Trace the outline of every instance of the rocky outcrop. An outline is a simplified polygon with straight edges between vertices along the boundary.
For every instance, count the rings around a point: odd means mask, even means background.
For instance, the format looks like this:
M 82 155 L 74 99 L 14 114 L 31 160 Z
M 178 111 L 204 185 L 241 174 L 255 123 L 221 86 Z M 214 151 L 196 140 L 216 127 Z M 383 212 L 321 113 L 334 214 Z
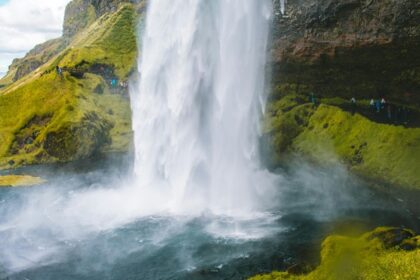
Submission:
M 33 72 L 46 63 L 52 58 L 67 48 L 77 34 L 79 34 L 103 15 L 115 13 L 123 3 L 132 4 L 138 14 L 144 13 L 145 0 L 72 0 L 66 7 L 63 28 L 63 36 L 59 38 L 50 40 L 36 46 L 25 55 L 25 57 L 15 59 L 10 66 L 7 75 L 0 79 L 0 88 L 5 87 L 10 84 L 15 82 Z
M 63 34 L 64 38 L 70 38 L 88 26 L 98 18 L 105 14 L 112 13 L 116 11 L 120 5 L 124 3 L 139 4 L 143 0 L 74 0 L 67 5 L 65 13 L 65 17 L 63 27 Z
M 14 59 L 12 63 L 9 67 L 8 73 L 4 78 L 0 79 L 0 86 L 5 86 L 18 80 L 34 71 L 47 62 L 53 57 L 63 50 L 66 46 L 65 42 L 60 38 L 54 39 L 41 44 L 37 45 L 22 58 Z
M 386 0 L 288 0 L 286 8 L 286 17 L 279 16 L 275 18 L 274 39 L 272 51 L 273 65 L 273 80 L 275 84 L 297 84 L 303 92 L 314 91 L 327 96 L 341 96 L 347 98 L 354 96 L 360 99 L 369 99 L 373 97 L 384 96 L 391 100 L 407 104 L 420 104 L 420 67 L 418 61 L 420 61 L 420 3 L 415 0 L 406 0 L 402 1 Z
M 64 37 L 46 43 L 35 48 L 22 60 L 16 60 L 9 74 L 18 75 L 18 79 L 7 84 L 0 90 L 0 169 L 6 169 L 29 165 L 82 160 L 92 156 L 113 153 L 128 152 L 132 147 L 131 113 L 127 89 L 124 85 L 136 67 L 137 50 L 136 31 L 140 2 L 134 5 L 125 1 L 96 1 L 90 10 L 93 16 L 86 21 L 80 21 L 71 37 Z M 75 0 L 70 3 L 67 13 L 73 12 L 83 14 L 84 1 Z M 63 70 L 61 75 L 56 70 L 57 65 Z M 111 85 L 112 80 L 119 82 Z M 112 7 L 106 3 L 115 3 Z
M 287 154 L 298 153 L 322 164 L 339 162 L 346 165 L 353 171 L 371 180 L 377 185 L 402 186 L 412 189 L 420 189 L 420 178 L 415 167 L 420 164 L 420 65 L 420 3 L 415 0 L 394 1 L 396 0 L 288 0 L 285 15 L 275 16 L 274 23 L 272 52 L 272 93 L 270 97 L 266 115 L 263 147 L 271 167 L 276 168 L 287 158 Z M 383 98 L 391 105 L 383 107 L 381 113 L 373 112 L 369 104 L 370 100 Z M 352 108 L 349 101 L 353 97 L 357 98 L 357 108 Z M 310 93 L 314 93 L 316 104 L 311 103 Z
M 82 159 L 94 155 L 103 146 L 111 143 L 110 131 L 112 127 L 112 124 L 105 120 L 100 118 L 96 113 L 92 112 L 85 115 L 79 123 L 70 123 L 62 126 L 59 130 L 48 132 L 43 143 L 43 149 L 49 156 L 57 159 L 61 162 L 65 162 Z

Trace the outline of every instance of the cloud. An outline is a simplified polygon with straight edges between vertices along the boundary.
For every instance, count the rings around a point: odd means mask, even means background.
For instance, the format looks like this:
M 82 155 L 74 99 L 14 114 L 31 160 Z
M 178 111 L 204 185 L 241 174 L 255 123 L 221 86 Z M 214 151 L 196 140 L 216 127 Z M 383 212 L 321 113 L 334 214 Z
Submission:
M 36 45 L 50 39 L 55 38 L 60 36 L 62 32 L 62 26 L 64 15 L 64 11 L 66 4 L 71 0 L 10 0 L 0 5 L 0 75 L 7 70 L 13 58 L 21 57 Z

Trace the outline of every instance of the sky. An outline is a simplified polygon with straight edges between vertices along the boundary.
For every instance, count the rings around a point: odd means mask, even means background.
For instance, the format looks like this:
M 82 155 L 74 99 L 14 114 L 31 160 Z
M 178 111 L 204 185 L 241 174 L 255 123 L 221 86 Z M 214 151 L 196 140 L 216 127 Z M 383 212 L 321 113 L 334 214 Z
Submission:
M 62 27 L 64 15 L 64 11 L 66 4 L 71 0 L 0 0 L 0 77 L 4 75 L 13 59 L 22 57 L 31 49 L 36 45 L 50 39 L 60 37 L 62 32 Z

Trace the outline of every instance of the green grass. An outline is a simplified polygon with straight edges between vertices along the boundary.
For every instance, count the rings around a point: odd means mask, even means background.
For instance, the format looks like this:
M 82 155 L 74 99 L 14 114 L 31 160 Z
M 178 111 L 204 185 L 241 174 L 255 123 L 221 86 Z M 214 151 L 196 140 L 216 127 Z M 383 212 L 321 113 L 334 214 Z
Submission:
M 15 187 L 28 186 L 32 186 L 41 184 L 45 182 L 42 178 L 29 176 L 27 175 L 8 175 L 6 176 L 0 176 L 0 187 Z
M 308 123 L 310 117 L 314 111 L 312 104 L 305 104 L 305 99 L 302 95 L 290 94 L 276 101 L 269 103 L 267 109 L 266 116 L 264 123 L 263 131 L 269 140 L 269 145 L 275 153 L 269 153 L 268 164 L 271 166 L 276 166 L 282 162 L 282 155 L 287 152 L 296 137 L 303 132 Z
M 389 242 L 395 240 L 395 229 L 389 228 L 379 228 L 374 231 L 363 235 L 359 237 L 351 237 L 335 235 L 329 237 L 324 240 L 321 251 L 321 264 L 314 270 L 308 274 L 296 275 L 286 272 L 275 272 L 265 275 L 260 275 L 250 278 L 252 280 L 280 280 L 284 279 L 301 280 L 345 280 L 362 279 L 369 280 L 420 279 L 420 241 L 420 236 L 412 237 L 408 230 L 403 231 L 408 235 L 403 241 L 394 246 L 389 246 Z M 407 248 L 409 243 L 410 250 L 403 250 L 402 247 Z
M 420 128 L 407 128 L 400 126 L 376 123 L 358 114 L 352 115 L 335 106 L 322 104 L 316 107 L 309 103 L 307 96 L 295 93 L 293 89 L 290 93 L 281 95 L 279 99 L 272 100 L 268 103 L 264 126 L 264 132 L 272 152 L 269 156 L 269 163 L 275 166 L 281 164 L 282 160 L 287 158 L 287 153 L 297 152 L 307 156 L 322 164 L 335 164 L 339 162 L 344 163 L 357 173 L 367 178 L 375 180 L 380 183 L 387 183 L 413 189 L 420 189 L 420 177 L 417 170 L 420 165 Z M 339 98 L 330 98 L 322 101 L 339 106 L 349 101 Z
M 121 79 L 126 79 L 130 72 L 135 68 L 137 55 L 136 30 L 137 17 L 131 5 L 124 4 L 116 14 L 107 14 L 101 17 L 86 30 L 77 35 L 70 47 L 70 51 L 66 54 L 60 62 L 60 66 L 74 67 L 82 62 L 86 63 L 85 67 L 96 63 L 109 65 L 115 68 L 117 77 Z
M 83 61 L 87 72 L 91 64 L 98 63 L 108 65 L 121 80 L 126 80 L 136 64 L 137 50 L 135 29 L 137 18 L 132 5 L 124 4 L 114 14 L 106 14 L 74 37 L 68 48 L 64 50 L 36 71 L 0 91 L 0 169 L 31 164 L 73 160 L 86 157 L 98 151 L 127 151 L 131 146 L 131 111 L 129 101 L 126 97 L 111 92 L 107 82 L 101 76 L 91 73 L 86 73 L 82 79 L 78 79 L 65 72 L 62 78 L 54 72 L 55 65 L 71 68 Z M 103 89 L 101 93 L 96 93 L 95 90 L 98 86 Z
M 307 127 L 294 141 L 293 145 L 294 149 L 309 155 L 321 161 L 343 160 L 355 171 L 367 177 L 410 188 L 420 189 L 420 177 L 418 173 L 418 166 L 420 166 L 420 129 L 375 123 L 358 114 L 353 116 L 349 113 L 345 112 L 334 106 L 321 105 L 311 117 Z

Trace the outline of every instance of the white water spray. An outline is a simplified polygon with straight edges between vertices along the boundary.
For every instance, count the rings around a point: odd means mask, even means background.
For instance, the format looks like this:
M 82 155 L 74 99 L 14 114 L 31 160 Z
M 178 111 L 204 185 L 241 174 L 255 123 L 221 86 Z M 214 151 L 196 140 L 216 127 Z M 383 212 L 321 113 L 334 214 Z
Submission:
M 268 206 L 267 198 L 272 198 L 273 175 L 263 170 L 259 164 L 257 144 L 259 117 L 264 105 L 264 75 L 272 0 L 173 0 L 151 0 L 149 4 L 146 28 L 143 38 L 140 63 L 141 81 L 138 90 L 132 94 L 133 104 L 136 155 L 135 170 L 138 180 L 137 184 L 144 188 L 158 189 L 169 203 L 168 207 L 173 211 L 209 210 L 218 214 L 241 214 L 261 209 L 262 205 Z

